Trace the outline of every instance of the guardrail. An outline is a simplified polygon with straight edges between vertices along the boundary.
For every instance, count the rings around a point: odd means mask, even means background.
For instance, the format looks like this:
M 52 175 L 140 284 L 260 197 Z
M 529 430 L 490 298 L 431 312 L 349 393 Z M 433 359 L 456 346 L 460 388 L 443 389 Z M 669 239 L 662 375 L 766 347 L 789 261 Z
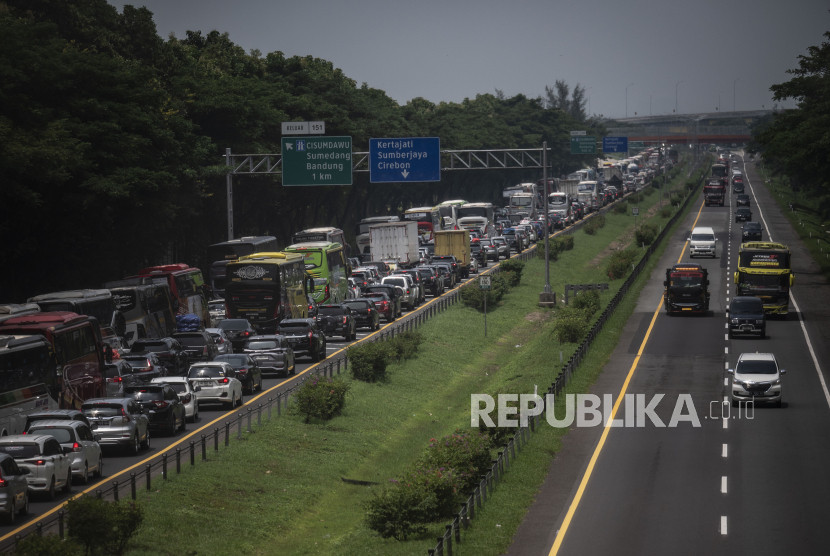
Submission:
M 452 521 L 446 525 L 444 534 L 437 538 L 437 544 L 428 550 L 429 556 L 452 556 L 461 544 L 461 531 L 468 528 L 476 512 L 488 498 L 515 458 L 517 452 L 529 442 L 530 437 L 543 417 L 538 415 L 528 417 L 528 427 L 520 427 L 516 433 L 499 452 L 490 469 L 464 503 Z M 564 363 L 556 377 L 547 390 L 547 394 L 558 395 L 562 391 L 585 357 L 590 347 L 641 273 L 659 244 L 664 240 L 669 230 L 678 220 L 694 195 L 691 193 L 698 191 L 703 181 L 702 177 L 693 190 L 688 193 L 682 205 L 669 220 L 655 239 L 645 250 L 640 260 L 588 332 L 568 361 Z

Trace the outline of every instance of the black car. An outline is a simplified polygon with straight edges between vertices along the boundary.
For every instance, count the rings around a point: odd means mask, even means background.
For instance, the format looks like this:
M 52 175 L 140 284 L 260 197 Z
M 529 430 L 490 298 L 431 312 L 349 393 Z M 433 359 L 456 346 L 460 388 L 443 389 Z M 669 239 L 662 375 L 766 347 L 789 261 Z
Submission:
M 443 285 L 443 279 L 439 276 L 434 268 L 426 267 L 415 267 L 421 277 L 422 284 L 424 285 L 425 291 L 430 292 L 433 296 L 437 296 L 443 293 L 444 288 Z
M 166 376 L 166 368 L 160 362 L 156 354 L 148 351 L 147 353 L 139 354 L 128 353 L 121 356 L 121 360 L 127 363 L 131 368 L 133 377 L 132 384 L 140 384 L 149 382 L 154 378 L 162 376 Z
M 445 290 L 454 288 L 456 284 L 456 276 L 452 271 L 450 263 L 436 263 L 429 266 L 434 269 L 438 275 L 443 281 L 443 289 Z
M 753 222 L 745 222 L 742 228 L 742 242 L 753 241 L 761 241 L 763 229 L 760 222 Z
M 480 239 L 476 239 L 471 241 L 470 247 L 471 257 L 476 259 L 481 267 L 487 267 L 487 261 L 486 250 L 481 246 Z
M 402 312 L 401 300 L 402 294 L 400 290 L 397 287 L 390 284 L 374 284 L 367 287 L 364 294 L 379 291 L 387 294 L 387 295 L 391 301 L 394 311 L 394 317 L 401 316 Z
M 167 375 L 181 375 L 185 374 L 189 366 L 189 357 L 187 353 L 180 343 L 176 339 L 169 337 L 162 338 L 144 338 L 136 340 L 132 345 L 130 351 L 131 354 L 139 354 L 151 352 L 156 354 L 161 365 L 165 367 Z
M 575 220 L 580 220 L 584 218 L 585 212 L 584 206 L 581 202 L 577 201 L 571 201 L 571 210 Z
M 740 207 L 741 206 L 750 206 L 750 198 L 748 194 L 738 194 L 736 198 L 736 205 Z
M 749 207 L 744 206 L 740 207 L 737 207 L 735 211 L 735 221 L 737 222 L 741 221 L 748 222 L 752 220 L 752 213 Z
M 178 430 L 184 431 L 186 427 L 186 410 L 175 389 L 167 383 L 154 383 L 124 387 L 124 396 L 133 398 L 140 407 L 142 411 L 149 418 L 149 426 L 153 429 L 163 430 L 170 434 L 174 434 Z
M 233 350 L 241 352 L 248 338 L 257 334 L 256 331 L 247 319 L 223 319 L 217 323 L 216 327 L 223 330 L 231 343 Z
M 516 229 L 511 227 L 512 228 L 505 228 L 502 232 L 502 236 L 506 239 L 509 250 L 514 251 L 519 254 L 524 248 L 522 240 Z
M 33 423 L 44 420 L 74 420 L 82 422 L 90 426 L 90 422 L 85 414 L 81 410 L 73 409 L 44 409 L 30 413 L 26 417 L 26 421 L 24 425 L 24 432 L 28 430 Z
M 326 336 L 339 336 L 343 337 L 345 341 L 354 341 L 356 338 L 356 331 L 357 325 L 349 307 L 344 304 L 323 304 L 318 306 L 318 314 L 315 321 Z
M 284 319 L 279 323 L 277 333 L 285 336 L 294 352 L 295 356 L 309 356 L 312 361 L 322 361 L 326 356 L 326 339 L 324 334 L 315 321 L 315 319 L 309 318 L 302 318 L 298 319 Z
M 387 323 L 394 321 L 396 317 L 394 306 L 394 303 L 385 292 L 382 291 L 366 292 L 363 298 L 373 302 L 380 318 L 381 315 Z
M 452 271 L 455 276 L 455 283 L 459 282 L 466 274 L 464 269 L 462 269 L 457 259 L 454 255 L 432 255 L 431 264 L 445 263 L 449 264 Z
M 172 337 L 181 343 L 188 355 L 190 362 L 207 361 L 212 361 L 218 354 L 218 347 L 210 334 L 203 330 L 188 332 L 175 332 Z
M 373 299 L 361 298 L 345 300 L 342 305 L 349 308 L 351 311 L 356 327 L 368 328 L 372 331 L 379 329 L 379 315 Z
M 760 298 L 752 296 L 737 296 L 733 297 L 727 310 L 728 316 L 728 334 L 730 338 L 737 334 L 748 334 L 757 335 L 763 339 L 765 336 L 765 325 L 766 323 L 763 302 Z
M 246 348 L 246 353 L 223 354 L 216 357 L 214 361 L 224 362 L 228 363 L 234 368 L 235 376 L 242 384 L 242 389 L 244 394 L 251 394 L 256 390 L 262 390 L 262 380 L 263 368 L 260 364 L 259 358 L 252 352 L 248 352 Z M 293 374 L 293 353 L 290 364 L 290 373 Z M 273 372 L 280 372 L 280 369 L 275 368 Z M 287 369 L 284 374 L 290 374 Z M 258 337 L 254 336 L 249 342 Z M 270 358 L 268 358 L 268 363 L 271 363 Z

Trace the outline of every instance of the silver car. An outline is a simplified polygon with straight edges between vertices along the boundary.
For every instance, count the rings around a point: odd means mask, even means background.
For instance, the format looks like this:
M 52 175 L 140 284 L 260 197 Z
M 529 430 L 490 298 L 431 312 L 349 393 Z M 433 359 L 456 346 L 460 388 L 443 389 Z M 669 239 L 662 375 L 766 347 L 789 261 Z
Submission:
M 198 403 L 220 403 L 228 405 L 231 409 L 243 403 L 241 382 L 235 376 L 235 370 L 229 363 L 212 361 L 192 364 L 187 374 L 187 378 L 194 386 L 199 386 Z
M 24 435 L 10 435 L 0 439 L 0 452 L 11 455 L 19 466 L 28 469 L 27 479 L 29 493 L 44 493 L 50 500 L 54 499 L 58 487 L 67 494 L 71 491 L 72 476 L 69 457 L 63 453 L 61 446 L 53 436 L 44 434 L 26 434 Z
M 82 484 L 87 484 L 91 473 L 94 478 L 100 478 L 103 474 L 103 459 L 100 445 L 97 441 L 98 435 L 94 435 L 89 426 L 79 421 L 61 420 L 43 420 L 35 423 L 31 426 L 27 434 L 47 434 L 56 438 L 61 445 L 63 452 L 70 457 L 70 465 L 73 477 L 79 479 Z
M 0 453 L 0 487 L 0 513 L 5 514 L 8 523 L 15 524 L 18 514 L 27 514 L 29 510 L 28 482 L 26 476 L 30 473 L 29 469 L 17 465 L 13 457 L 7 454 Z
M 134 454 L 138 453 L 142 447 L 149 449 L 150 443 L 149 421 L 147 415 L 143 414 L 139 406 L 133 398 L 94 398 L 84 402 L 81 409 L 90 421 L 94 434 L 99 437 L 98 442 L 103 447 L 125 447 Z
M 233 353 L 232 345 L 224 330 L 219 328 L 206 328 L 205 330 L 213 339 L 216 345 L 218 355 Z

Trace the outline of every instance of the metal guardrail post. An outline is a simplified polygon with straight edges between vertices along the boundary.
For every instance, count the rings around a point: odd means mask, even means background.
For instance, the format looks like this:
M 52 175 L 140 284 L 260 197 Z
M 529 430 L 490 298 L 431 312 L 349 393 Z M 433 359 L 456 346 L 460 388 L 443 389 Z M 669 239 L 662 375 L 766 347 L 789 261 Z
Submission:
M 249 406 L 247 409 L 247 432 L 250 433 L 252 432 L 252 410 Z
M 136 500 L 136 476 L 134 472 L 130 473 L 131 491 L 132 500 Z
M 59 536 L 60 540 L 65 538 L 65 510 L 59 510 L 58 514 Z
M 166 452 L 162 454 L 162 476 L 164 480 L 167 480 L 167 459 L 168 455 Z
M 189 447 L 190 463 L 191 467 L 195 466 L 195 443 L 192 439 L 189 443 Z
M 242 427 L 243 415 L 241 412 L 237 414 L 237 439 L 241 439 L 242 437 Z
M 219 428 L 217 427 L 215 428 L 214 429 L 214 451 L 218 452 L 219 448 Z
M 114 498 L 114 501 L 117 502 L 119 501 L 119 485 L 118 481 L 112 481 Z
M 145 473 L 146 475 L 146 489 L 147 491 L 151 491 L 151 472 L 152 468 L 151 464 L 147 464 Z
M 207 460 L 206 449 L 206 435 L 202 433 L 201 438 L 201 449 L 202 461 L 206 461 Z
M 181 448 L 176 447 L 176 473 L 179 474 L 181 473 Z
M 226 447 L 229 446 L 229 435 L 230 423 L 226 421 L 225 426 L 225 439 L 224 443 Z
M 260 403 L 257 407 L 257 423 L 258 427 L 261 427 L 262 423 L 262 404 Z

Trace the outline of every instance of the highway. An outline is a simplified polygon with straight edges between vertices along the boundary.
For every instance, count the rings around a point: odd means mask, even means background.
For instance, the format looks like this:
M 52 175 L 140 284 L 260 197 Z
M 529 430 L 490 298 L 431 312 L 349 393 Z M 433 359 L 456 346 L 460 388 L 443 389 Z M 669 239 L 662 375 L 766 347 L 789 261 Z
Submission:
M 509 555 L 660 554 L 825 553 L 830 531 L 823 526 L 828 514 L 825 500 L 830 484 L 826 470 L 830 465 L 830 401 L 823 372 L 830 360 L 826 330 L 828 290 L 795 234 L 761 183 L 752 163 L 745 166 L 754 219 L 762 222 L 767 237 L 792 247 L 795 282 L 788 319 L 767 321 L 767 339 L 728 338 L 724 310 L 734 292 L 732 275 L 736 268 L 741 226 L 733 221 L 734 195 L 726 206 L 695 209 L 671 240 L 641 296 L 614 355 L 591 391 L 596 394 L 643 395 L 638 406 L 626 397 L 615 417 L 630 426 L 572 428 L 550 469 L 550 475 L 513 541 Z M 665 267 L 688 260 L 686 238 L 693 226 L 712 226 L 717 233 L 719 256 L 715 259 L 693 259 L 710 270 L 711 310 L 709 316 L 667 316 L 661 305 Z M 752 351 L 773 352 L 787 373 L 782 379 L 784 407 L 758 407 L 749 414 L 722 403 L 728 386 L 727 368 L 733 367 L 740 353 Z M 700 425 L 683 419 L 674 427 L 655 425 L 642 408 L 662 394 L 654 412 L 665 426 L 680 406 L 680 416 L 695 414 Z M 641 414 L 644 427 L 629 417 Z M 692 400 L 691 407 L 677 404 L 682 399 Z

